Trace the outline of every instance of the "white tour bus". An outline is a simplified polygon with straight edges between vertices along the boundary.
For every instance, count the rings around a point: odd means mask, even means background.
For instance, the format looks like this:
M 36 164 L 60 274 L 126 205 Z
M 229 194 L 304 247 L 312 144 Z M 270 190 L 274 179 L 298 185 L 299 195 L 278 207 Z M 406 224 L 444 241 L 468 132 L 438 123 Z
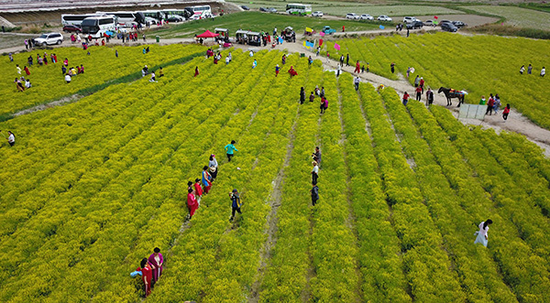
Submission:
M 166 15 L 164 11 L 162 10 L 149 10 L 145 11 L 140 11 L 143 13 L 144 17 L 148 17 L 153 18 L 159 21 L 164 20 L 166 17 Z
M 135 24 L 145 24 L 145 20 L 144 15 L 142 12 L 130 11 L 120 11 L 116 12 L 95 12 L 98 14 L 114 15 L 114 16 L 118 17 L 118 25 L 126 27 L 130 27 L 134 25 Z
M 82 29 L 82 33 L 87 36 L 89 35 L 93 38 L 99 38 L 103 37 L 104 33 L 108 31 L 116 32 L 117 28 L 117 17 L 112 15 L 107 15 L 105 16 L 88 17 L 84 20 L 81 25 Z
M 186 12 L 185 10 L 175 9 L 164 9 L 161 11 L 165 14 L 165 18 L 167 18 L 171 16 L 177 15 L 178 16 L 186 17 Z
M 83 20 L 89 17 L 99 16 L 102 14 L 62 14 L 61 17 L 61 22 L 63 26 L 68 25 L 76 25 L 80 26 Z
M 200 5 L 202 6 L 197 6 L 185 7 L 185 9 L 190 17 L 187 18 L 196 19 L 205 18 L 209 18 L 213 17 L 211 9 L 212 8 L 208 5 Z
M 311 5 L 307 4 L 291 3 L 290 3 L 286 5 L 286 12 L 289 14 L 306 16 L 304 15 L 311 15 L 312 11 Z

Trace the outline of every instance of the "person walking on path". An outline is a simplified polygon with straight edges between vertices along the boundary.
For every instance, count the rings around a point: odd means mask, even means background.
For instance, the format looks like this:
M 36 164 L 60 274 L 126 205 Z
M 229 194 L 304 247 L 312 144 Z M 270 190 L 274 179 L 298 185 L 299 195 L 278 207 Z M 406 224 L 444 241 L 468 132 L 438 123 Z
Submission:
M 543 66 L 540 73 L 540 76 L 543 77 L 545 76 L 545 67 Z
M 227 156 L 228 160 L 228 162 L 231 162 L 231 159 L 234 155 L 234 151 L 238 151 L 234 145 L 237 142 L 234 140 L 232 140 L 230 144 L 227 144 L 224 148 L 226 151 Z
M 313 168 L 311 172 L 312 178 L 312 183 L 317 184 L 318 178 L 319 168 L 316 161 L 314 161 L 312 162 Z
M 356 63 L 356 67 L 355 68 L 354 73 L 359 73 L 360 71 L 360 64 L 359 59 Z
M 407 67 L 406 73 L 406 77 L 409 78 L 410 77 L 410 73 L 412 69 L 410 68 L 412 67 Z
M 17 73 L 20 74 L 21 74 L 22 69 L 20 68 L 18 64 L 16 66 Z
M 316 183 L 312 183 L 312 189 L 310 190 L 312 202 L 312 204 L 314 207 L 319 199 L 319 189 Z
M 337 70 L 336 77 L 340 77 L 339 76 L 341 73 L 341 69 L 342 65 L 339 64 L 337 67 Z
M 328 49 L 326 54 L 327 58 L 327 63 L 329 63 L 330 59 L 330 55 Z
M 252 67 L 254 70 L 257 65 L 257 61 L 255 58 L 252 64 Z
M 406 33 L 407 37 L 409 37 L 410 33 L 409 32 L 409 28 L 407 28 L 407 35 Z
M 503 111 L 503 119 L 506 121 L 510 112 L 510 104 L 507 104 L 507 105 Z
M 217 159 L 216 159 L 214 154 L 211 154 L 209 158 L 209 163 L 210 173 L 212 177 L 212 182 L 217 178 L 218 168 L 218 164 Z
M 410 96 L 407 92 L 404 92 L 403 98 L 402 99 L 403 105 L 405 105 L 406 106 L 408 102 L 408 100 Z
M 359 89 L 360 79 L 357 75 L 355 79 L 354 78 L 354 83 L 356 91 Z
M 474 244 L 480 243 L 487 247 L 488 243 L 488 235 L 489 225 L 493 223 L 491 219 L 489 219 L 479 224 L 479 231 L 478 231 L 473 235 L 477 236 L 475 241 Z
M 320 93 L 320 97 L 325 97 L 325 92 L 324 85 L 321 89 Z
M 527 74 L 532 74 L 532 66 L 530 63 L 527 70 Z
M 419 85 L 420 80 L 419 75 L 417 75 L 414 81 L 414 86 L 416 87 L 420 86 Z
M 494 110 L 495 114 L 498 114 L 498 111 L 501 105 L 501 103 L 500 99 L 499 94 L 496 94 L 494 100 L 495 100 L 494 103 Z
M 300 96 L 300 104 L 303 104 L 305 101 L 306 95 L 305 97 L 305 92 L 304 87 L 301 87 Z
M 147 296 L 150 295 L 151 291 L 152 275 L 152 270 L 148 262 L 148 258 L 143 258 L 140 263 L 141 267 L 135 270 L 143 272 L 142 273 L 142 279 L 144 283 L 144 287 L 145 297 L 149 297 Z
M 328 100 L 323 96 L 322 98 L 321 96 L 320 107 L 320 112 L 321 114 L 325 113 L 325 112 L 328 107 Z
M 30 75 L 30 72 L 28 67 L 26 66 L 24 66 L 24 70 L 27 75 Z
M 276 77 L 277 77 L 280 71 L 280 68 L 278 64 L 277 64 L 275 68 Z
M 343 65 L 344 61 L 344 55 L 341 55 L 340 60 L 340 64 Z
M 346 66 L 351 66 L 349 65 L 349 61 L 350 57 L 348 53 L 346 56 Z
M 315 97 L 314 92 L 311 92 L 310 96 L 309 97 L 309 101 L 312 102 L 314 101 Z
M 316 52 L 316 56 L 319 56 L 321 49 L 320 45 L 319 47 L 318 45 Z
M 195 196 L 193 192 L 194 192 L 194 190 L 190 188 L 188 190 L 187 200 L 187 204 L 189 211 L 189 219 L 191 219 L 199 205 Z
M 416 93 L 416 99 L 417 101 L 421 101 L 422 90 L 421 87 L 416 87 L 415 91 Z
M 238 189 L 233 189 L 233 190 L 229 195 L 232 202 L 232 214 L 230 219 L 229 220 L 231 223 L 233 220 L 236 212 L 238 212 L 240 214 L 242 214 L 241 209 L 242 204 L 241 200 L 240 195 L 237 190 Z
M 315 148 L 315 152 L 312 155 L 314 161 L 317 162 L 318 167 L 320 167 L 321 163 L 321 154 L 320 149 L 318 146 Z
M 202 177 L 202 182 L 205 194 L 208 194 L 210 189 L 211 189 L 212 184 L 211 181 L 211 177 L 209 173 L 208 172 L 208 166 L 204 166 L 203 168 Z
M 422 95 L 424 92 L 424 88 L 425 82 L 423 78 L 424 77 L 420 77 L 419 86 L 422 90 Z
M 391 66 L 391 71 L 393 75 L 395 71 L 395 65 L 396 65 L 393 61 L 390 66 Z
M 433 104 L 434 99 L 434 95 L 432 90 L 430 89 L 432 88 L 428 88 L 427 92 L 426 93 L 426 102 L 428 106 Z
M 197 201 L 199 208 L 202 199 L 203 191 L 200 181 L 201 181 L 198 177 L 197 179 L 196 177 L 194 185 L 190 180 L 189 183 L 189 187 L 188 189 L 194 190 L 194 194 Z
M 152 286 L 154 286 L 159 279 L 162 274 L 163 268 L 163 262 L 164 262 L 162 254 L 160 252 L 160 248 L 156 247 L 155 249 L 154 247 L 154 253 L 149 256 L 148 261 L 151 267 L 152 271 Z
M 491 95 L 493 94 L 491 94 L 487 104 L 486 116 L 487 114 L 492 115 L 495 101 L 494 102 L 494 97 Z
M 520 69 L 520 73 L 522 76 L 525 70 L 525 66 L 523 64 Z

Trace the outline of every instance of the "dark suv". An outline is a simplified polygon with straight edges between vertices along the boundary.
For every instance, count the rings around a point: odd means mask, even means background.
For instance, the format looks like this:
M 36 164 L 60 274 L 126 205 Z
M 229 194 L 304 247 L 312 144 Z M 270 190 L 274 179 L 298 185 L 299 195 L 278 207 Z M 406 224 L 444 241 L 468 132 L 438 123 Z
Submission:
M 441 29 L 444 31 L 453 32 L 457 32 L 458 28 L 451 23 L 450 22 L 446 22 L 441 24 Z
M 423 26 L 423 22 L 421 21 L 414 21 L 406 24 L 407 29 L 418 29 L 416 28 L 421 29 Z

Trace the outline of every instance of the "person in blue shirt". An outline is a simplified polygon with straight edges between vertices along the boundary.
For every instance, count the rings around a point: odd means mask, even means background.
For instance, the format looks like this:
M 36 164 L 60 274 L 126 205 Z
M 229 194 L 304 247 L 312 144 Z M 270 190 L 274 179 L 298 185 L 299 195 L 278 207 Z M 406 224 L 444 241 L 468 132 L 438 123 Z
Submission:
M 205 195 L 206 193 L 207 195 L 212 185 L 211 180 L 211 176 L 208 172 L 208 166 L 204 166 L 203 168 L 202 177 L 202 181 Z
M 228 159 L 228 162 L 230 162 L 232 157 L 234 156 L 234 151 L 238 151 L 234 145 L 236 143 L 233 139 L 230 144 L 227 145 L 223 148 L 225 148 Z
M 231 222 L 234 218 L 235 214 L 235 212 L 239 212 L 237 213 L 242 214 L 241 209 L 242 204 L 239 193 L 238 193 L 237 189 L 233 189 L 233 191 L 229 194 L 232 202 L 232 213 L 231 217 L 229 221 Z

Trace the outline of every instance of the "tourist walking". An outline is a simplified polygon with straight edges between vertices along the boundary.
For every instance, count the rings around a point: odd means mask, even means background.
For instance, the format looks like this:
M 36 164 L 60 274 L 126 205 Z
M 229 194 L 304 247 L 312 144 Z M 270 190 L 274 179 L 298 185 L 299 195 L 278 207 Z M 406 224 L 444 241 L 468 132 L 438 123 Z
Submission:
M 312 202 L 312 206 L 315 206 L 317 202 L 319 199 L 319 189 L 316 183 L 312 183 L 312 189 L 310 191 Z
M 151 266 L 152 272 L 152 286 L 154 286 L 159 279 L 162 274 L 163 268 L 163 264 L 164 262 L 162 254 L 160 252 L 160 248 L 156 247 L 155 246 L 153 254 L 149 255 L 148 261 Z
M 491 219 L 489 219 L 479 224 L 479 231 L 478 231 L 473 235 L 477 236 L 475 241 L 474 244 L 480 243 L 487 247 L 488 243 L 488 235 L 489 225 L 493 223 Z
M 300 104 L 303 104 L 305 101 L 306 95 L 305 97 L 305 92 L 304 87 L 301 87 L 300 96 Z
M 312 162 L 313 168 L 311 172 L 312 178 L 312 183 L 317 184 L 318 178 L 319 168 L 316 161 L 314 161 Z
M 198 203 L 196 198 L 193 192 L 194 192 L 194 190 L 190 188 L 188 190 L 187 200 L 187 204 L 189 211 L 189 218 L 190 220 L 193 216 L 195 212 L 198 207 Z
M 426 93 L 426 100 L 427 98 L 426 102 L 428 106 L 433 104 L 434 99 L 434 95 L 432 90 L 430 89 L 432 88 L 428 88 L 427 92 Z
M 408 102 L 408 100 L 410 96 L 407 92 L 404 92 L 403 98 L 402 99 L 403 105 L 405 105 L 406 106 Z
M 230 144 L 228 144 L 223 148 L 226 150 L 227 158 L 228 158 L 228 162 L 231 162 L 231 159 L 234 155 L 234 151 L 238 151 L 234 145 L 237 142 L 233 140 L 232 140 Z
M 210 173 L 212 177 L 212 182 L 216 179 L 218 171 L 218 164 L 217 159 L 216 159 L 214 154 L 211 154 L 209 158 L 209 163 Z
M 211 177 L 209 173 L 208 172 L 208 166 L 204 166 L 203 168 L 202 177 L 202 182 L 205 195 L 206 194 L 208 194 L 210 189 L 211 189 L 212 184 L 211 181 Z
M 503 113 L 503 119 L 506 121 L 510 112 L 510 104 L 506 104 L 508 105 L 504 108 Z
M 241 200 L 240 195 L 237 190 L 238 189 L 233 189 L 233 190 L 229 195 L 232 202 L 232 214 L 230 219 L 229 220 L 230 222 L 233 221 L 236 212 L 238 212 L 240 214 L 242 214 L 241 209 L 242 204 Z

